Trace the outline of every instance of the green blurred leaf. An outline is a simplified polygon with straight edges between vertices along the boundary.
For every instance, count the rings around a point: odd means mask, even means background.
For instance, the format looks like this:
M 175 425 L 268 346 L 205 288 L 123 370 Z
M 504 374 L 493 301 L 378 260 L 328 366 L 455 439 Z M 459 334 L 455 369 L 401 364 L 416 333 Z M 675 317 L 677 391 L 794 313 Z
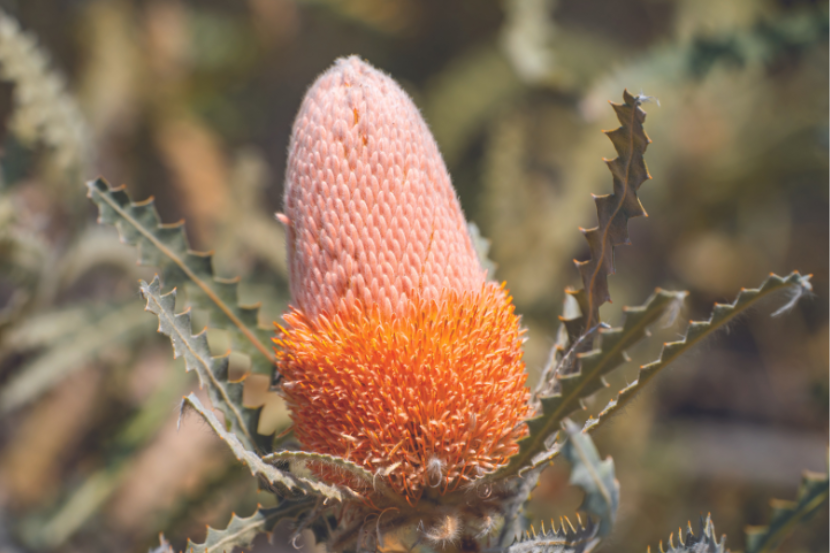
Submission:
M 72 372 L 83 367 L 103 351 L 116 344 L 127 345 L 151 333 L 153 325 L 140 313 L 140 302 L 130 302 L 108 310 L 92 320 L 75 310 L 64 312 L 66 322 L 73 320 L 74 324 L 62 329 L 63 339 L 56 339 L 48 350 L 18 370 L 15 375 L 0 391 L 0 413 L 7 413 L 35 399 L 59 383 Z M 28 324 L 23 327 L 33 330 L 35 336 L 22 337 L 22 343 L 32 345 L 38 342 L 37 336 L 39 332 L 46 336 L 54 337 L 58 330 L 52 325 L 48 325 L 48 317 L 53 316 L 60 318 L 62 314 L 47 314 L 36 318 L 41 325 Z M 20 333 L 12 332 L 4 342 L 15 339 Z M 76 316 L 86 323 L 79 325 Z
M 828 501 L 828 474 L 805 472 L 803 476 L 795 501 L 775 500 L 771 502 L 773 513 L 769 525 L 750 527 L 746 529 L 746 553 L 769 553 L 776 550 L 785 537 L 792 532 L 795 525 L 806 520 Z

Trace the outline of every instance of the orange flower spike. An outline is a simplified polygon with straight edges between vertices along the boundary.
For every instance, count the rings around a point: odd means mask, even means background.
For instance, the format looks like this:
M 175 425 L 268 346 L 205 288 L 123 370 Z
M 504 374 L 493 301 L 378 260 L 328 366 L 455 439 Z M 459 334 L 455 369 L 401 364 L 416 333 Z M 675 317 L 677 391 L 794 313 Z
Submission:
M 529 413 L 519 322 L 506 289 L 487 280 L 467 232 L 466 223 L 438 147 L 420 114 L 406 93 L 389 77 L 354 57 L 340 59 L 310 87 L 294 123 L 285 182 L 285 214 L 278 217 L 286 225 L 292 306 L 276 337 L 278 366 L 283 378 L 283 393 L 289 405 L 296 435 L 308 450 L 342 456 L 373 472 L 400 463 L 387 477 L 391 486 L 413 504 L 430 488 L 441 494 L 482 475 L 480 467 L 498 467 L 517 451 L 517 440 L 527 432 L 523 421 Z M 320 477 L 337 479 L 336 475 L 321 470 Z

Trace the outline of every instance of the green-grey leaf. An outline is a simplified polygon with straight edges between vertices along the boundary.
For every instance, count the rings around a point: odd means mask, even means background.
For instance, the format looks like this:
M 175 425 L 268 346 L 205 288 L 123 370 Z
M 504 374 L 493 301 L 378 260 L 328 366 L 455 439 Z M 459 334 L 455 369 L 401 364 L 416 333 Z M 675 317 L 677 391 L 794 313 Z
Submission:
M 769 525 L 750 527 L 746 529 L 746 553 L 768 553 L 774 551 L 785 537 L 792 531 L 794 526 L 810 517 L 828 498 L 828 474 L 819 474 L 805 471 L 795 501 L 772 500 L 773 513 Z
M 159 542 L 160 542 L 159 546 L 148 551 L 148 553 L 176 553 L 163 534 L 159 536 Z
M 691 321 L 682 340 L 664 344 L 660 359 L 642 366 L 637 380 L 619 392 L 617 399 L 611 401 L 598 416 L 587 421 L 583 431 L 592 431 L 611 415 L 631 400 L 638 391 L 660 371 L 698 343 L 765 298 L 776 292 L 789 288 L 793 291 L 795 297 L 799 297 L 812 289 L 808 276 L 802 276 L 797 271 L 784 278 L 771 274 L 758 289 L 743 289 L 732 304 L 716 304 L 708 321 L 702 322 Z
M 251 358 L 252 370 L 269 375 L 274 366 L 275 358 L 270 342 L 273 329 L 260 327 L 258 322 L 259 306 L 240 306 L 238 295 L 238 279 L 221 279 L 214 276 L 211 255 L 194 252 L 189 249 L 183 223 L 163 225 L 157 213 L 152 199 L 145 202 L 133 203 L 123 187 L 112 189 L 102 178 L 88 183 L 88 195 L 99 208 L 99 222 L 115 225 L 123 241 L 138 248 L 140 264 L 161 268 L 166 288 L 187 283 L 189 300 L 193 306 L 207 310 L 210 316 L 209 325 L 227 331 L 230 335 L 233 350 L 247 354 Z
M 584 492 L 584 500 L 579 509 L 599 518 L 598 536 L 609 536 L 615 521 L 619 500 L 619 484 L 615 478 L 613 459 L 609 457 L 604 460 L 600 460 L 597 450 L 589 436 L 583 433 L 576 424 L 566 419 L 564 423 L 564 429 L 568 437 L 562 448 L 562 453 L 571 464 L 570 484 L 579 486 Z
M 191 393 L 183 399 L 182 408 L 191 407 L 209 424 L 214 431 L 230 448 L 238 460 L 246 465 L 254 476 L 263 478 L 270 484 L 278 489 L 297 490 L 316 493 L 330 499 L 341 501 L 344 497 L 355 498 L 360 496 L 347 488 L 329 485 L 309 479 L 296 476 L 280 470 L 266 462 L 254 452 L 246 448 L 236 435 L 227 431 L 213 413 L 206 409 L 195 395 Z
M 205 543 L 197 544 L 189 540 L 185 552 L 190 553 L 231 553 L 235 547 L 245 548 L 251 545 L 255 537 L 261 533 L 271 531 L 276 524 L 285 519 L 296 519 L 305 512 L 313 508 L 316 500 L 307 498 L 296 500 L 284 500 L 277 508 L 265 509 L 260 508 L 250 517 L 244 518 L 233 514 L 230 522 L 226 529 L 218 530 L 208 526 Z
M 170 338 L 174 349 L 174 358 L 184 357 L 187 371 L 193 370 L 197 372 L 201 386 L 207 388 L 209 396 L 215 407 L 221 410 L 234 432 L 249 449 L 253 449 L 256 443 L 254 437 L 256 426 L 257 410 L 245 408 L 242 404 L 243 384 L 240 382 L 232 383 L 228 381 L 228 356 L 220 357 L 211 357 L 205 330 L 193 336 L 189 310 L 178 315 L 174 313 L 176 289 L 166 294 L 161 294 L 159 278 L 156 276 L 150 284 L 140 280 L 140 291 L 146 302 L 146 310 L 158 315 L 159 325 L 158 330 Z
M 491 244 L 490 240 L 482 236 L 479 228 L 475 223 L 469 222 L 467 225 L 468 234 L 475 250 L 480 264 L 487 272 L 487 276 L 489 280 L 495 280 L 495 275 L 496 265 L 488 256 L 490 250 Z
M 686 292 L 670 292 L 658 289 L 642 306 L 623 308 L 626 316 L 623 326 L 619 328 L 602 329 L 599 334 L 599 346 L 596 350 L 580 354 L 581 370 L 570 374 L 552 374 L 544 377 L 551 383 L 549 389 L 558 389 L 553 395 L 538 397 L 539 415 L 527 421 L 529 429 L 528 436 L 519 442 L 520 450 L 509 462 L 507 466 L 493 474 L 492 478 L 504 478 L 544 464 L 558 454 L 558 449 L 549 449 L 549 438 L 559 430 L 562 421 L 573 412 L 582 407 L 581 400 L 592 395 L 606 385 L 602 377 L 626 362 L 625 351 L 649 335 L 648 328 L 660 320 L 669 309 L 675 309 L 678 302 L 683 302 Z
M 138 339 L 152 332 L 152 327 L 141 313 L 138 302 L 130 302 L 125 305 L 119 305 L 103 314 L 95 321 L 83 316 L 74 321 L 74 331 L 68 332 L 60 339 L 54 341 L 49 349 L 21 368 L 0 392 L 0 413 L 7 413 L 33 400 L 59 383 L 72 372 L 85 366 L 88 361 L 95 358 L 103 350 L 115 344 L 124 344 Z M 16 340 L 16 332 L 10 334 L 9 339 Z M 46 317 L 38 317 L 39 321 Z

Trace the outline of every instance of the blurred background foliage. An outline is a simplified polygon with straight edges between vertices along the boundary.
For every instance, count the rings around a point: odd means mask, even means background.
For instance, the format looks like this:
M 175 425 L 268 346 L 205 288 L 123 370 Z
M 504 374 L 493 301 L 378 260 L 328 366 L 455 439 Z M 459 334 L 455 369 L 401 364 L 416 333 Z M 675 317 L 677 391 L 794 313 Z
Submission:
M 263 302 L 263 321 L 275 320 L 288 303 L 283 232 L 272 216 L 279 209 L 290 126 L 306 87 L 339 56 L 357 53 L 399 80 L 421 108 L 445 156 L 467 215 L 490 241 L 498 279 L 506 280 L 529 332 L 526 353 L 531 378 L 540 373 L 557 329 L 564 285 L 580 286 L 572 260 L 588 258 L 579 228 L 596 224 L 590 194 L 610 191 L 610 177 L 600 158 L 614 153 L 600 129 L 617 126 L 607 100 L 619 101 L 623 87 L 653 96 L 646 128 L 653 142 L 646 157 L 653 177 L 639 194 L 651 217 L 630 223 L 633 246 L 620 249 L 604 319 L 619 324 L 621 305 L 640 305 L 655 287 L 690 290 L 685 318 L 706 318 L 714 301 L 731 301 L 742 286 L 757 287 L 769 272 L 814 274 L 815 298 L 774 319 L 763 308 L 681 361 L 595 437 L 603 455 L 614 455 L 623 493 L 618 524 L 603 550 L 641 552 L 690 519 L 710 511 L 732 549 L 741 549 L 743 526 L 768 522 L 770 497 L 792 498 L 802 469 L 825 469 L 828 420 L 828 3 L 792 0 L 192 0 L 0 0 L 0 122 L 0 551 L 146 551 L 162 530 L 176 547 L 203 535 L 205 523 L 224 528 L 233 511 L 246 516 L 264 496 L 209 429 L 190 416 L 176 432 L 178 400 L 195 387 L 137 297 L 137 278 L 151 278 L 153 270 L 135 265 L 136 251 L 119 243 L 115 229 L 96 226 L 94 206 L 84 197 L 83 180 L 101 175 L 115 184 L 125 183 L 136 201 L 155 195 L 163 221 L 185 219 L 192 246 L 215 250 L 217 275 L 243 275 L 242 299 Z M 532 505 L 540 518 L 572 513 L 581 499 L 567 488 L 567 469 L 556 466 L 546 472 Z M 263 374 L 246 379 L 246 402 L 266 406 L 268 428 L 284 427 L 287 413 Z M 827 510 L 783 546 L 790 552 L 828 550 Z M 656 352 L 642 347 L 594 401 L 598 407 L 635 376 L 639 361 L 654 359 Z M 257 550 L 287 550 L 283 532 Z M 222 335 L 212 335 L 211 347 L 223 351 Z

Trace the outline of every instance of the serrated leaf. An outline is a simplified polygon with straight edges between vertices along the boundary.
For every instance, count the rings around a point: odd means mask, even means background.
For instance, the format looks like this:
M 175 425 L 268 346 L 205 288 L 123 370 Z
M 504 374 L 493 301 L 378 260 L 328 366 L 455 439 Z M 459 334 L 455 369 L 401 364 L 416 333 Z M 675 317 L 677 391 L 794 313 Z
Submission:
M 529 531 L 523 540 L 518 541 L 506 549 L 506 553 L 590 553 L 600 541 L 597 537 L 598 528 L 590 519 L 584 526 L 579 519 L 576 528 L 566 519 L 560 522 L 560 528 L 556 530 L 551 520 L 551 528 L 547 532 L 542 525 L 541 533 L 537 535 L 535 529 Z
M 258 411 L 242 406 L 243 386 L 241 382 L 232 383 L 228 381 L 229 356 L 211 357 L 205 330 L 195 336 L 191 334 L 191 318 L 189 310 L 178 315 L 174 313 L 176 289 L 166 294 L 161 293 L 158 275 L 150 284 L 140 280 L 140 291 L 146 302 L 145 309 L 157 315 L 159 322 L 158 331 L 171 339 L 174 351 L 174 358 L 184 357 L 187 371 L 193 370 L 197 373 L 201 387 L 206 388 L 213 405 L 222 411 L 229 426 L 248 449 L 255 449 L 254 435 Z
M 584 432 L 591 431 L 632 399 L 637 392 L 660 371 L 704 339 L 765 298 L 776 292 L 789 288 L 793 290 L 796 299 L 812 289 L 808 276 L 802 276 L 797 271 L 784 278 L 771 274 L 758 289 L 743 289 L 732 304 L 716 304 L 708 321 L 702 322 L 691 321 L 682 340 L 664 344 L 660 357 L 655 361 L 642 366 L 637 380 L 619 392 L 617 399 L 611 401 L 599 415 L 588 420 L 583 428 Z
M 828 474 L 821 474 L 805 472 L 798 490 L 795 501 L 772 500 L 773 513 L 769 525 L 746 528 L 746 553 L 768 553 L 774 551 L 785 537 L 791 532 L 794 526 L 810 517 L 828 498 Z
M 711 515 L 707 515 L 705 518 L 701 516 L 700 523 L 700 530 L 697 536 L 692 532 L 691 523 L 688 523 L 684 538 L 683 530 L 678 530 L 677 534 L 678 540 L 678 544 L 674 545 L 674 534 L 670 534 L 668 542 L 669 546 L 668 550 L 664 549 L 662 541 L 658 549 L 662 553 L 728 553 L 725 543 L 727 538 L 723 535 L 719 543 L 717 539 L 714 526 L 711 520 Z
M 296 476 L 280 470 L 266 462 L 254 452 L 244 446 L 236 435 L 227 431 L 213 413 L 206 409 L 195 395 L 191 393 L 183 399 L 182 410 L 186 407 L 191 407 L 209 424 L 214 431 L 230 448 L 238 460 L 244 463 L 254 476 L 261 478 L 278 489 L 297 490 L 305 492 L 313 492 L 327 498 L 342 501 L 344 497 L 359 499 L 360 495 L 342 486 L 334 486 Z
M 270 375 L 275 363 L 275 356 L 270 345 L 271 329 L 260 327 L 258 321 L 259 305 L 249 306 L 239 306 L 238 279 L 222 279 L 214 276 L 211 255 L 207 253 L 197 253 L 189 249 L 183 223 L 162 224 L 152 199 L 137 203 L 132 202 L 126 192 L 125 187 L 111 188 L 104 179 L 87 182 L 88 195 L 99 208 L 99 222 L 114 225 L 118 230 L 123 242 L 138 247 L 140 264 L 161 268 L 166 289 L 188 282 L 189 301 L 193 306 L 207 310 L 210 316 L 209 325 L 227 331 L 230 336 L 233 350 L 250 355 L 252 370 Z
M 627 227 L 629 218 L 647 215 L 637 196 L 638 188 L 650 177 L 644 159 L 644 153 L 650 141 L 643 128 L 646 114 L 640 107 L 643 100 L 640 96 L 632 96 L 624 89 L 623 96 L 624 104 L 612 104 L 621 126 L 613 131 L 605 131 L 619 156 L 612 160 L 605 160 L 613 176 L 613 194 L 594 196 L 597 212 L 598 226 L 591 229 L 581 229 L 589 245 L 591 259 L 576 263 L 583 281 L 584 289 L 587 293 L 587 310 L 582 312 L 587 321 L 584 328 L 589 328 L 598 321 L 598 308 L 610 299 L 606 276 L 614 273 L 614 247 L 630 243 Z
M 579 486 L 584 492 L 584 499 L 579 509 L 597 517 L 599 521 L 598 536 L 606 536 L 610 534 L 614 524 L 619 503 L 619 484 L 615 478 L 614 464 L 611 456 L 601 461 L 595 446 L 587 434 L 582 433 L 580 427 L 567 419 L 564 423 L 564 429 L 568 437 L 561 449 L 562 453 L 571 464 L 570 484 Z
M 669 292 L 658 289 L 642 306 L 624 308 L 625 320 L 622 327 L 599 330 L 599 346 L 596 350 L 578 355 L 582 370 L 568 374 L 552 374 L 550 378 L 555 381 L 556 386 L 551 388 L 557 390 L 553 395 L 538 397 L 539 415 L 527 421 L 529 431 L 528 436 L 521 440 L 519 452 L 511 458 L 507 466 L 493 474 L 491 478 L 504 478 L 544 464 L 559 452 L 548 447 L 551 436 L 559 430 L 562 421 L 574 411 L 581 408 L 581 401 L 606 386 L 602 377 L 626 362 L 625 351 L 648 335 L 648 328 L 662 318 L 668 309 L 672 309 L 685 298 L 686 292 Z
M 220 530 L 208 527 L 205 543 L 197 544 L 189 540 L 185 550 L 186 553 L 231 553 L 235 547 L 245 548 L 251 545 L 255 537 L 261 533 L 268 532 L 281 521 L 287 519 L 296 519 L 303 513 L 313 508 L 315 500 L 304 499 L 293 501 L 285 500 L 278 507 L 269 509 L 258 508 L 254 514 L 247 518 L 239 517 L 234 513 L 227 528 Z

